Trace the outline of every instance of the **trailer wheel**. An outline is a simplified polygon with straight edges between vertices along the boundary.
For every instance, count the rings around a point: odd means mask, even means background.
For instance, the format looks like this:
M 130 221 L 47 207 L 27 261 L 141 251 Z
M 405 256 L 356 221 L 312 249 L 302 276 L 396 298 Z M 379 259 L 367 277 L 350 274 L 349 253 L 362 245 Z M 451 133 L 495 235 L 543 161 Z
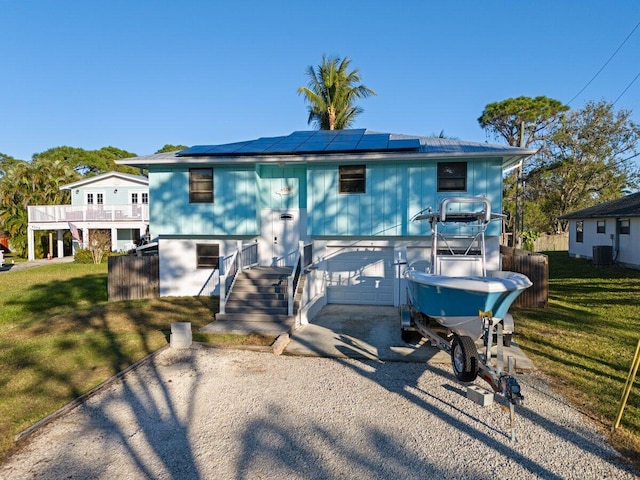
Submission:
M 462 382 L 471 382 L 477 378 L 478 366 L 479 360 L 475 343 L 471 337 L 465 336 L 457 336 L 456 334 L 452 343 L 451 352 L 451 360 L 454 373 L 457 379 Z

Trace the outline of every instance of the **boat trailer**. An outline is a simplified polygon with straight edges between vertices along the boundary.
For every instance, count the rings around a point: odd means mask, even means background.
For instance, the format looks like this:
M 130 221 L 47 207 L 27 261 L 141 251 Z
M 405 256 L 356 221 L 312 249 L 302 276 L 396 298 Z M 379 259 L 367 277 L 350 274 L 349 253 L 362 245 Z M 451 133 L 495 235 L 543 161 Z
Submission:
M 479 311 L 478 315 L 483 320 L 483 348 L 478 352 L 474 339 L 468 336 L 460 336 L 439 325 L 436 320 L 419 311 L 411 304 L 401 305 L 401 327 L 402 339 L 408 343 L 415 343 L 417 335 L 428 339 L 432 345 L 448 353 L 451 357 L 451 363 L 455 376 L 460 382 L 467 383 L 473 382 L 478 376 L 487 382 L 495 393 L 502 395 L 509 402 L 510 420 L 510 434 L 511 442 L 515 441 L 515 406 L 524 404 L 524 397 L 521 392 L 520 386 L 515 376 L 515 361 L 513 357 L 508 357 L 506 373 L 504 369 L 504 345 L 509 346 L 511 342 L 511 334 L 504 335 L 502 322 L 494 323 L 491 312 Z M 492 349 L 495 340 L 496 347 L 495 364 L 493 360 Z

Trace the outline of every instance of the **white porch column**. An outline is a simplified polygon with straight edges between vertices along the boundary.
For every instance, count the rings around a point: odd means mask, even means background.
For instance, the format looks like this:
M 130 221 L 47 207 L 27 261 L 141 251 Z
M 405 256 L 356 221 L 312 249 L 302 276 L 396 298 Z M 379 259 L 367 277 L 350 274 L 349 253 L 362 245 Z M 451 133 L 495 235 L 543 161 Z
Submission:
M 85 249 L 88 244 L 89 240 L 89 229 L 87 228 L 83 228 L 82 231 L 82 243 L 80 246 L 80 248 Z
M 30 261 L 35 260 L 35 250 L 34 231 L 32 226 L 28 226 L 27 232 L 28 234 L 28 260 Z
M 58 258 L 63 258 L 64 256 L 63 232 L 63 231 L 64 230 L 57 230 L 57 246 Z
M 111 228 L 111 251 L 117 251 L 118 249 L 118 242 L 117 235 L 118 229 L 116 228 Z

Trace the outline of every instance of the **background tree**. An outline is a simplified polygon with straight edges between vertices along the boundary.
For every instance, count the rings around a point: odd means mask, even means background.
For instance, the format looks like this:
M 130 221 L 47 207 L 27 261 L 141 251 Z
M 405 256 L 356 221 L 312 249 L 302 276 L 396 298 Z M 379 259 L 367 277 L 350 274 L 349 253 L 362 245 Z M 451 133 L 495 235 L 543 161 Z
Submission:
M 612 102 L 588 102 L 583 109 L 566 114 L 551 130 L 544 153 L 536 158 L 533 167 L 526 176 L 527 184 L 527 200 L 536 204 L 542 213 L 541 224 L 537 226 L 541 231 L 554 232 L 566 231 L 567 223 L 557 218 L 564 214 L 620 197 L 629 191 L 638 188 L 640 172 L 634 159 L 639 155 L 640 127 L 631 120 L 631 112 L 627 110 L 615 111 Z
M 52 148 L 43 152 L 39 153 L 33 155 L 33 162 L 37 162 L 41 160 L 55 161 L 59 161 L 67 164 L 82 176 L 89 176 L 96 175 L 112 171 L 135 174 L 139 173 L 138 169 L 122 165 L 116 165 L 115 160 L 134 157 L 136 154 L 111 146 L 89 151 L 79 148 L 64 146 Z
M 45 205 L 70 203 L 69 192 L 60 190 L 60 186 L 78 180 L 81 176 L 66 163 L 58 160 L 39 159 L 32 162 L 16 161 L 9 166 L 0 180 L 0 220 L 9 234 L 12 248 L 18 256 L 24 256 L 27 250 L 27 205 Z
M 163 147 L 155 152 L 157 154 L 161 153 L 165 153 L 179 151 L 189 148 L 188 146 L 182 145 L 177 145 L 165 144 Z
M 544 96 L 539 96 L 534 98 L 522 96 L 515 98 L 509 98 L 505 100 L 488 104 L 478 119 L 479 124 L 490 135 L 496 139 L 505 141 L 509 146 L 542 149 L 550 130 L 564 112 L 568 111 L 569 107 L 554 99 Z M 503 187 L 503 212 L 506 216 L 504 230 L 512 233 L 512 244 L 518 246 L 520 243 L 524 216 L 531 218 L 532 213 L 523 200 L 523 171 L 527 171 L 527 164 L 515 169 L 512 175 L 505 177 Z
M 539 96 L 534 98 L 522 96 L 515 98 L 509 98 L 505 100 L 488 104 L 478 119 L 479 125 L 495 138 L 504 140 L 510 146 L 521 146 L 527 148 L 539 148 L 546 137 L 549 129 L 560 117 L 562 113 L 568 111 L 569 107 L 556 100 L 543 96 Z M 523 143 L 519 141 L 523 132 Z
M 91 253 L 94 264 L 100 264 L 107 253 L 111 251 L 111 234 L 110 230 L 98 229 L 93 229 L 89 231 L 89 238 L 87 244 L 87 248 Z
M 7 169 L 8 168 L 18 162 L 20 161 L 8 155 L 4 154 L 0 152 L 0 177 L 4 176 L 5 173 Z
M 374 91 L 360 83 L 361 79 L 359 71 L 355 69 L 349 71 L 350 61 L 348 57 L 341 59 L 337 57 L 327 57 L 323 55 L 321 63 L 316 68 L 309 66 L 306 73 L 309 80 L 308 87 L 298 87 L 298 94 L 303 95 L 309 106 L 308 124 L 313 124 L 320 130 L 348 129 L 353 123 L 356 117 L 364 111 L 353 103 L 356 99 L 376 95 Z

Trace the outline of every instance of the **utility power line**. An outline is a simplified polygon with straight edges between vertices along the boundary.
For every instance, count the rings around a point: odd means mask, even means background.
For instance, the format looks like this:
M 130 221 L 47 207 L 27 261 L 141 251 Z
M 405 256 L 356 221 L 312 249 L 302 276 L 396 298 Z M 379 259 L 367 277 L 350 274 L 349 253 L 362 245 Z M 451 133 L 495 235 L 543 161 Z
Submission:
M 616 99 L 613 103 L 613 105 L 615 105 L 617 101 L 621 98 L 632 85 L 640 76 L 640 71 Z
M 610 62 L 633 34 L 638 27 L 640 27 L 640 22 L 638 22 L 632 30 L 605 63 L 578 93 L 572 98 L 567 103 L 567 105 L 571 104 L 598 76 Z M 623 92 L 618 98 L 618 99 L 622 96 L 635 80 L 635 78 L 627 87 Z

